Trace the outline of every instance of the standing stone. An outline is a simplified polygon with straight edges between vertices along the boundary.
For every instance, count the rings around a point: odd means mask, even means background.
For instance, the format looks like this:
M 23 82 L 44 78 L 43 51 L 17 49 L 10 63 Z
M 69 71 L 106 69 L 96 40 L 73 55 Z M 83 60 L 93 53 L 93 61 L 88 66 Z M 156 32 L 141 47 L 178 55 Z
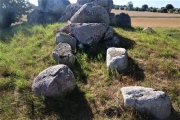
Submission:
M 41 95 L 42 95 L 50 97 L 60 96 L 64 95 L 68 92 L 72 91 L 75 87 L 75 79 L 74 75 L 70 69 L 65 65 L 57 65 L 48 68 L 41 72 L 34 80 L 32 87 L 32 91 L 36 93 L 34 94 Z
M 70 45 L 66 43 L 59 43 L 55 48 L 52 53 L 52 56 L 54 60 L 60 64 L 64 64 L 68 66 L 72 66 L 73 65 L 75 61 L 75 57 L 72 53 L 72 50 Z
M 157 91 L 151 88 L 147 88 L 139 86 L 127 86 L 129 87 L 125 87 L 121 88 L 122 93 L 123 95 L 125 107 L 126 106 L 134 107 L 137 111 L 144 113 L 148 113 L 153 116 L 157 119 L 163 120 L 168 118 L 170 116 L 171 112 L 171 103 L 169 98 L 165 93 L 161 91 Z
M 117 26 L 117 22 L 116 17 L 114 13 L 110 13 L 109 15 L 110 23 L 111 26 Z
M 86 4 L 85 4 L 74 14 L 70 20 L 73 23 L 104 23 L 108 25 L 109 25 L 109 15 L 105 9 L 105 8 L 102 7 L 92 3 L 88 3 Z
M 70 27 L 67 27 L 72 35 L 81 43 L 84 44 L 89 44 L 89 45 L 94 43 L 98 43 L 103 37 L 103 36 L 107 29 L 107 25 L 103 23 L 81 23 L 83 24 L 79 23 L 75 23 L 77 24 L 73 24 L 67 25 Z
M 106 61 L 108 69 L 111 70 L 116 70 L 120 72 L 126 70 L 128 66 L 128 56 L 127 51 L 123 48 L 119 48 L 111 47 L 113 48 L 108 48 L 107 51 Z
M 116 17 L 116 21 L 118 26 L 125 27 L 131 27 L 131 19 L 129 15 L 125 13 L 119 13 L 121 14 L 117 14 Z
M 44 12 L 56 14 L 62 14 L 68 4 L 69 4 L 71 3 L 67 0 L 38 0 L 38 10 Z
M 76 48 L 76 46 L 77 40 L 73 37 L 67 34 L 60 32 L 56 34 L 55 43 L 57 44 L 62 43 L 66 43 L 70 45 L 73 50 L 77 49 Z

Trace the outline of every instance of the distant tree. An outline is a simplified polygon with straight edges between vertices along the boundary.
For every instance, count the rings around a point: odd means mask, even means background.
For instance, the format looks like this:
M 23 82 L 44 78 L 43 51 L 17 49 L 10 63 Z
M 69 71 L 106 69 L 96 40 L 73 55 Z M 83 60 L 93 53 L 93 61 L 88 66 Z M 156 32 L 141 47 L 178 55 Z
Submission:
M 133 3 L 134 2 L 130 1 L 127 3 L 127 7 L 129 8 L 133 8 Z
M 29 13 L 27 12 L 32 8 L 32 4 L 27 0 L 0 0 L 0 28 L 5 28 L 10 26 L 12 22 L 13 23 L 18 22 L 21 18 L 24 13 L 24 15 Z
M 142 5 L 142 9 L 145 10 L 149 9 L 148 8 L 148 6 L 149 5 L 146 4 Z
M 167 10 L 172 9 L 175 7 L 171 4 L 167 4 L 166 7 Z

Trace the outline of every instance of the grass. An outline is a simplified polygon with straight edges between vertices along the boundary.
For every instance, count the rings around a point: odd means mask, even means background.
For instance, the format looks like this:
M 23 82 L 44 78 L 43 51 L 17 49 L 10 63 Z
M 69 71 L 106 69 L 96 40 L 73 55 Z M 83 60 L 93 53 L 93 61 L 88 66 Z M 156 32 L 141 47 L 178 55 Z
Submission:
M 65 119 L 69 120 L 71 119 L 75 120 L 82 119 L 109 119 L 132 120 L 141 120 L 148 119 L 147 116 L 141 115 L 132 109 L 128 109 L 123 106 L 123 99 L 121 93 L 120 88 L 124 86 L 134 85 L 138 85 L 155 88 L 156 89 L 165 91 L 169 96 L 171 100 L 173 108 L 172 114 L 169 120 L 173 120 L 180 119 L 180 53 L 179 55 L 180 47 L 180 33 L 179 28 L 153 28 L 156 32 L 155 34 L 149 33 L 143 33 L 141 27 L 133 28 L 120 28 L 114 27 L 116 34 L 120 40 L 120 47 L 124 47 L 128 50 L 129 60 L 129 65 L 128 70 L 124 73 L 110 73 L 107 71 L 105 58 L 106 56 L 106 48 L 102 44 L 82 50 L 73 51 L 76 57 L 75 65 L 71 67 L 76 79 L 76 87 L 73 92 L 63 97 L 56 98 L 36 97 L 31 91 L 31 87 L 33 80 L 41 71 L 50 66 L 56 65 L 56 62 L 52 59 L 51 54 L 52 51 L 55 46 L 54 41 L 57 29 L 65 25 L 63 24 L 33 25 L 21 25 L 17 25 L 5 30 L 0 31 L 0 95 L 1 93 L 0 102 L 0 119 Z

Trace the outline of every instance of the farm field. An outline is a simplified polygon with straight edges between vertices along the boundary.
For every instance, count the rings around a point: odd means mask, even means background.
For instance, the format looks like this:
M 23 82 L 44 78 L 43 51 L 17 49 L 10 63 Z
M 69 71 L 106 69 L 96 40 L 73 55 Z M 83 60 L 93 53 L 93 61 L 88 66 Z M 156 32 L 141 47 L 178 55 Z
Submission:
M 137 26 L 146 27 L 180 27 L 180 14 L 174 14 L 164 13 L 160 13 L 144 12 L 131 11 L 121 10 L 114 10 L 114 9 L 110 12 L 117 14 L 121 13 L 122 12 L 127 13 L 131 18 L 131 22 L 133 27 L 139 27 Z

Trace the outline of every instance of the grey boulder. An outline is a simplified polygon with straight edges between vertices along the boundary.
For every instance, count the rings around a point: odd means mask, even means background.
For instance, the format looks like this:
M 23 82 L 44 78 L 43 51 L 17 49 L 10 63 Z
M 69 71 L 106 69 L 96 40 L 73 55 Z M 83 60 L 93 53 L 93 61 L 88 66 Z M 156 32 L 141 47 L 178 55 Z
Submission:
M 106 61 L 107 67 L 110 71 L 115 70 L 119 71 L 120 72 L 126 70 L 128 66 L 128 55 L 126 49 L 122 48 L 119 48 L 111 47 L 107 49 Z
M 121 14 L 117 14 L 116 17 L 117 26 L 127 27 L 131 27 L 131 19 L 129 15 L 125 13 L 119 13 Z
M 162 120 L 166 119 L 170 116 L 171 112 L 171 103 L 169 97 L 162 91 L 157 91 L 151 88 L 147 88 L 139 86 L 127 86 L 129 87 L 125 87 L 121 88 L 122 93 L 124 101 L 125 106 L 128 106 L 133 107 L 138 111 L 143 113 L 146 112 L 153 116 L 155 119 L 159 119 Z
M 103 23 L 77 23 L 73 24 L 73 23 L 69 25 L 67 25 L 66 29 L 67 27 L 67 31 L 71 31 L 70 32 L 80 43 L 85 44 L 89 44 L 89 45 L 94 43 L 98 43 L 103 37 L 103 36 L 107 29 L 107 25 Z
M 74 75 L 70 69 L 65 65 L 55 65 L 57 66 L 53 66 L 46 69 L 40 73 L 39 74 L 34 80 L 33 84 L 32 85 L 32 91 L 35 92 L 36 95 L 42 95 L 46 96 L 51 97 L 61 96 L 66 94 L 71 91 L 75 88 L 75 79 Z
M 66 43 L 70 45 L 73 50 L 77 49 L 76 48 L 76 46 L 77 40 L 73 37 L 65 33 L 60 32 L 56 34 L 55 41 L 56 44 L 62 43 Z
M 68 4 L 69 4 L 71 3 L 67 0 L 38 0 L 38 10 L 44 12 L 58 14 L 62 14 Z
M 110 13 L 112 8 L 113 8 L 113 0 L 77 0 L 77 3 L 83 5 L 87 3 L 90 3 L 91 2 L 105 8 L 106 9 L 108 13 Z
M 52 56 L 54 60 L 60 64 L 64 64 L 68 66 L 72 66 L 73 65 L 75 61 L 75 57 L 72 52 L 71 46 L 69 44 L 65 43 L 59 43 L 54 49 L 52 53 Z
M 105 8 L 106 9 L 108 13 L 110 13 L 113 7 L 113 0 L 93 0 L 93 4 L 94 3 L 100 6 Z
M 92 3 L 88 3 L 86 4 L 85 4 L 71 17 L 70 21 L 73 23 L 104 23 L 108 25 L 109 25 L 109 15 L 105 8 L 102 7 L 98 5 Z
M 26 22 L 31 23 L 36 23 L 40 24 L 45 23 L 50 23 L 57 22 L 60 16 L 60 15 L 55 14 L 47 13 L 42 12 L 37 9 L 34 9 L 32 12 L 27 15 L 27 19 L 28 21 Z
M 105 33 L 104 38 L 104 40 L 108 40 L 112 39 L 114 35 L 114 31 L 112 27 L 109 27 Z
M 66 8 L 64 12 L 64 13 L 59 20 L 59 22 L 66 22 L 71 19 L 72 16 L 80 9 L 82 5 L 76 4 L 69 4 Z
M 116 26 L 117 24 L 117 22 L 116 17 L 114 13 L 110 13 L 109 16 L 110 23 L 109 24 L 113 26 Z

